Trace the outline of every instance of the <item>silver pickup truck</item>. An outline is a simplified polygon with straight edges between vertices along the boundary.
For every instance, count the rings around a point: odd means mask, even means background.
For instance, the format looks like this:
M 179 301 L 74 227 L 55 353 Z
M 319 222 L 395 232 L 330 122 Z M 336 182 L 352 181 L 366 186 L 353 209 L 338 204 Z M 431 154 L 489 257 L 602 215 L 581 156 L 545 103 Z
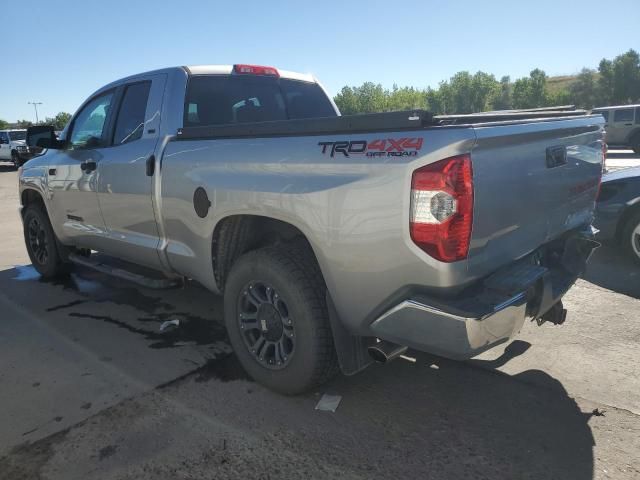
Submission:
M 593 248 L 591 221 L 604 161 L 603 116 L 562 108 L 435 117 L 424 110 L 341 117 L 334 103 L 312 76 L 252 65 L 173 67 L 129 77 L 100 88 L 82 105 L 58 139 L 50 127 L 32 127 L 28 133 L 28 145 L 47 149 L 20 169 L 20 196 L 25 240 L 32 263 L 44 278 L 64 274 L 72 262 L 106 269 L 112 256 L 120 263 L 110 271 L 158 288 L 177 278 L 190 278 L 223 297 L 228 336 L 239 360 L 251 376 L 276 391 L 291 394 L 310 390 L 339 371 L 353 375 L 374 360 L 388 361 L 410 348 L 463 360 L 509 340 L 528 319 L 559 324 L 566 318 L 561 299 L 582 271 Z M 162 278 L 132 273 L 134 264 L 163 274 Z

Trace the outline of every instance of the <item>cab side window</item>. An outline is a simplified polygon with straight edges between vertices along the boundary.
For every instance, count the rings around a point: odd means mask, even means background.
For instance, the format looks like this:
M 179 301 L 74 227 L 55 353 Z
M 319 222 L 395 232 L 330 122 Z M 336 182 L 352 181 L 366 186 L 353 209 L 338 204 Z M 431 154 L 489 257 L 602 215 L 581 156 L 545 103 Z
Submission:
M 70 138 L 70 144 L 73 149 L 96 148 L 106 146 L 106 140 L 107 120 L 112 104 L 114 92 L 110 91 L 94 98 L 83 108 L 75 118 Z
M 635 110 L 635 122 L 636 124 L 640 124 L 640 107 L 637 107 Z
M 9 143 L 8 134 L 5 132 L 0 132 L 0 144 L 7 144 Z
M 634 117 L 634 110 L 630 108 L 628 108 L 624 109 L 616 110 L 614 114 L 614 122 L 632 122 Z
M 126 86 L 117 118 L 115 128 L 113 142 L 114 145 L 119 145 L 137 140 L 141 138 L 144 130 L 145 115 L 151 84 L 150 80 Z

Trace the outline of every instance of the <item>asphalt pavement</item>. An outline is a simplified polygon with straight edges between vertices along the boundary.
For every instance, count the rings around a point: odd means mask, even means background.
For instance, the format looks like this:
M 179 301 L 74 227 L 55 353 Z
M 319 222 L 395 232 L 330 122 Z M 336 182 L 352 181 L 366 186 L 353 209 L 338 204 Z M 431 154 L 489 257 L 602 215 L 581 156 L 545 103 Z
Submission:
M 463 364 L 414 352 L 385 366 L 374 365 L 355 377 L 339 377 L 315 392 L 295 398 L 277 395 L 252 382 L 240 368 L 228 344 L 222 322 L 222 301 L 193 282 L 183 288 L 159 291 L 148 290 L 80 268 L 64 281 L 44 282 L 31 267 L 24 248 L 17 206 L 17 176 L 13 168 L 0 166 L 0 452 L 0 479 L 273 479 L 277 478 L 590 479 L 640 479 L 640 272 L 613 248 L 599 248 L 584 276 L 566 297 L 568 321 L 562 326 L 527 324 L 514 342 Z M 640 164 L 640 157 L 623 151 L 610 155 L 609 168 L 621 168 Z M 343 397 L 335 413 L 314 410 L 323 392 Z M 162 322 L 178 319 L 181 326 L 161 331 Z

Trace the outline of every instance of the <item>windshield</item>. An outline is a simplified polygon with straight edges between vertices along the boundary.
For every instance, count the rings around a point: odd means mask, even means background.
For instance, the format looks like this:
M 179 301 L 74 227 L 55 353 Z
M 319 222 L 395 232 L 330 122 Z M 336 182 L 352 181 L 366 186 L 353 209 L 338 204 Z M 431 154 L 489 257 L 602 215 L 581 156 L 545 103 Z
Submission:
M 24 131 L 10 131 L 9 134 L 10 138 L 12 141 L 19 140 L 25 140 L 26 138 L 26 131 L 22 130 Z

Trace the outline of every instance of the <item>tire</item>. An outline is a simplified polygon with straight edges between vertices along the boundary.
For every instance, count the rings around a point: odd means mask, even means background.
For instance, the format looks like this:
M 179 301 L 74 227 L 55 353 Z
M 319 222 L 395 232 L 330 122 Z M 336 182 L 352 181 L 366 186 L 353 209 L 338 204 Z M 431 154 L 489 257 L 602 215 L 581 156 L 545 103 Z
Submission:
M 621 238 L 623 248 L 629 257 L 639 264 L 640 264 L 640 210 L 632 214 L 630 218 L 627 219 L 622 229 Z
M 636 133 L 630 140 L 630 144 L 631 148 L 634 152 L 636 154 L 640 155 L 640 134 Z
M 22 163 L 17 152 L 13 151 L 11 153 L 11 160 L 16 168 L 18 168 L 20 167 Z
M 304 393 L 326 382 L 338 372 L 338 366 L 325 297 L 326 287 L 315 260 L 308 248 L 293 243 L 277 247 L 269 247 L 244 254 L 233 264 L 225 285 L 224 300 L 225 321 L 231 344 L 240 362 L 249 375 L 258 382 L 277 392 L 288 395 Z
M 23 218 L 23 224 L 25 244 L 27 248 L 28 254 L 34 267 L 43 278 L 48 279 L 61 276 L 69 272 L 69 265 L 62 260 L 58 250 L 58 241 L 52 228 L 47 214 L 43 207 L 39 205 L 31 205 L 26 208 Z

